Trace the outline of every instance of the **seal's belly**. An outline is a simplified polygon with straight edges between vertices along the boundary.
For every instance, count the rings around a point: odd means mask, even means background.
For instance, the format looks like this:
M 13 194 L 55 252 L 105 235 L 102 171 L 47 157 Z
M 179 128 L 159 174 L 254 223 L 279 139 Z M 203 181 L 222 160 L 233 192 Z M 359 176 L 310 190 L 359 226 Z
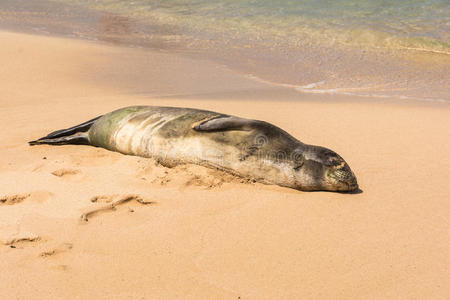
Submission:
M 157 113 L 142 113 L 122 120 L 116 130 L 111 134 L 110 138 L 111 144 L 114 148 L 114 150 L 122 153 L 147 157 L 154 156 L 164 150 L 166 151 L 169 149 L 161 149 L 161 146 L 169 146 L 161 143 L 161 139 L 158 138 L 160 129 L 180 116 L 174 115 L 161 115 Z

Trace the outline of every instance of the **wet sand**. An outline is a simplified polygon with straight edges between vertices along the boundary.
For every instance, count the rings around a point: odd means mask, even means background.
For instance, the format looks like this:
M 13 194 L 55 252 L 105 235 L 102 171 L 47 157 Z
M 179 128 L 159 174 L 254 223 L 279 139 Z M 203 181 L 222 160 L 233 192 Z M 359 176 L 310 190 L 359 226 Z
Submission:
M 0 99 L 2 138 L 0 150 L 0 286 L 3 296 L 9 298 L 94 298 L 281 299 L 424 299 L 445 299 L 450 293 L 449 223 L 450 111 L 446 104 L 302 94 L 257 82 L 210 62 L 195 60 L 168 53 L 120 47 L 69 39 L 0 32 Z M 193 165 L 166 168 L 149 159 L 127 156 L 90 146 L 28 146 L 26 142 L 58 129 L 73 125 L 126 105 L 166 105 L 202 108 L 268 121 L 279 126 L 304 142 L 326 146 L 342 154 L 356 174 L 363 194 L 345 194 L 322 192 L 302 192 L 280 187 L 250 183 L 220 172 Z

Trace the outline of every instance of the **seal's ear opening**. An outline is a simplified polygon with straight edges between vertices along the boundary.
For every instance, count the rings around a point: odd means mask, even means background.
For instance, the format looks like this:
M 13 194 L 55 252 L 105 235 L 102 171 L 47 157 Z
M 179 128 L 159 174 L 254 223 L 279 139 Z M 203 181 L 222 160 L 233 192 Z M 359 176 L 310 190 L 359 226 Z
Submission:
M 302 160 L 298 160 L 295 162 L 296 164 L 293 169 L 296 171 L 299 171 L 302 167 L 304 164 L 304 159 L 300 159 Z
M 303 165 L 303 162 L 302 164 L 298 165 L 293 168 L 295 171 L 299 171 Z

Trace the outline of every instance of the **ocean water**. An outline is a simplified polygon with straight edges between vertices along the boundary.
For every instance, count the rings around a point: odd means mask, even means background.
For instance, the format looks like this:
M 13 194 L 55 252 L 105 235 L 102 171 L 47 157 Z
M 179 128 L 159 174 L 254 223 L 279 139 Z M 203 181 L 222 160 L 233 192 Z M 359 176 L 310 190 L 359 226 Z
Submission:
M 313 39 L 317 42 L 405 49 L 409 48 L 424 51 L 440 52 L 450 54 L 450 2 L 446 0 L 300 0 L 205 0 L 201 1 L 189 0 L 136 0 L 132 1 L 110 0 L 77 0 L 76 2 L 88 7 L 121 13 L 128 16 L 153 18 L 163 23 L 182 27 L 186 33 L 215 38 L 219 32 L 230 38 L 246 38 L 251 40 L 272 39 L 280 38 L 287 39 L 294 45 L 306 38 Z
M 254 79 L 311 93 L 344 93 L 384 97 L 389 96 L 427 100 L 450 101 L 450 0 L 238 0 L 65 0 L 43 1 L 27 1 L 46 3 L 47 11 L 52 9 L 52 3 L 75 6 L 79 9 L 102 14 L 96 22 L 90 22 L 91 30 L 74 30 L 75 34 L 114 42 L 174 50 L 186 54 L 215 60 Z M 71 9 L 63 9 L 66 14 L 70 14 Z

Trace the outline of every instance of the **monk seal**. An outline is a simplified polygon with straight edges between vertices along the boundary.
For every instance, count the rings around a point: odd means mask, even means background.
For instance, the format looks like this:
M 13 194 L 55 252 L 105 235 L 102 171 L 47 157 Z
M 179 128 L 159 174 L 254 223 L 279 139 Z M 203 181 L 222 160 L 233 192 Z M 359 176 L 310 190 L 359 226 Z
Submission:
M 87 144 L 130 155 L 155 158 L 164 165 L 172 165 L 190 163 L 218 169 L 263 183 L 279 185 L 305 191 L 319 190 L 348 192 L 358 190 L 357 179 L 343 158 L 333 151 L 323 147 L 304 144 L 283 130 L 267 122 L 242 118 L 230 115 L 204 110 L 174 107 L 142 106 L 133 106 L 119 109 L 73 127 L 53 132 L 42 138 L 29 142 L 30 145 L 45 144 L 59 145 L 64 144 Z

